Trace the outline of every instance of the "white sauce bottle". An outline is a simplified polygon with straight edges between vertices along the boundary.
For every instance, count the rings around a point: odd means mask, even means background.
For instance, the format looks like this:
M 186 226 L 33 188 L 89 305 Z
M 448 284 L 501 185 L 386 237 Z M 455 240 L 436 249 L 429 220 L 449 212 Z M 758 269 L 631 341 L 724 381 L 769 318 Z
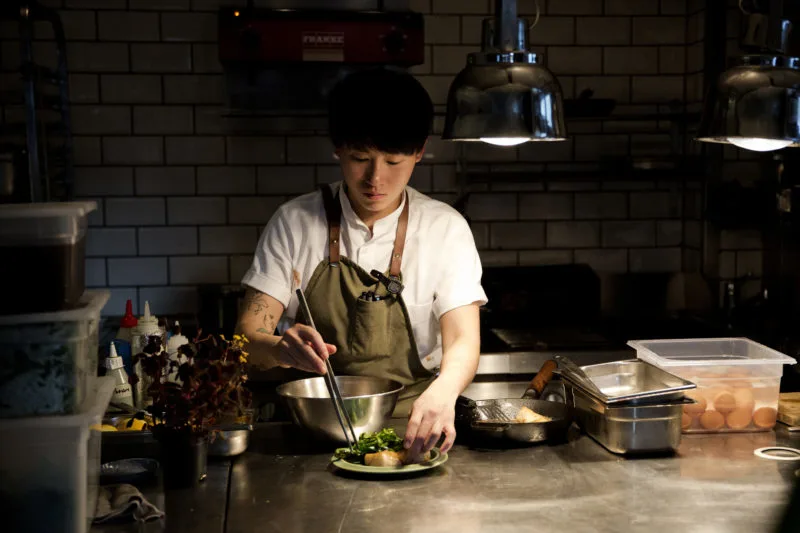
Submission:
M 125 371 L 122 357 L 118 356 L 113 341 L 110 345 L 110 350 L 109 355 L 105 362 L 107 371 L 107 375 L 113 377 L 115 381 L 114 391 L 112 397 L 112 402 L 133 406 L 133 393 L 132 388 L 128 381 L 127 371 Z

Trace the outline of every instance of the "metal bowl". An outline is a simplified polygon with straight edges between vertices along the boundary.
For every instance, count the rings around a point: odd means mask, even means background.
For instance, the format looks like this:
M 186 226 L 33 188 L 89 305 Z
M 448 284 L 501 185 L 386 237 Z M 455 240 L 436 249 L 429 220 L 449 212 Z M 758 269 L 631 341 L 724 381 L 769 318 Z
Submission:
M 336 381 L 357 437 L 366 432 L 374 432 L 386 427 L 403 387 L 400 383 L 386 379 L 362 376 L 337 376 Z M 295 423 L 318 438 L 344 443 L 346 442 L 339 423 L 323 377 L 316 377 L 286 383 L 277 388 L 277 392 L 286 402 Z
M 208 449 L 208 455 L 212 457 L 230 457 L 237 456 L 245 452 L 249 444 L 249 440 L 251 431 L 248 427 L 240 429 L 228 429 L 217 432 L 209 442 Z

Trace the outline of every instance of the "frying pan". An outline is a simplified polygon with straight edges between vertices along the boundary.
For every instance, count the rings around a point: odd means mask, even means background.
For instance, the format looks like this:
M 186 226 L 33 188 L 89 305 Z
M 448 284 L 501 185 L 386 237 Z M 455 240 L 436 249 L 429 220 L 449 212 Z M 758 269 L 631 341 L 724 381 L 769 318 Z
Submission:
M 571 408 L 566 404 L 538 399 L 545 386 L 550 380 L 557 365 L 553 360 L 544 363 L 538 374 L 534 377 L 522 398 L 514 398 L 479 400 L 473 400 L 460 396 L 456 403 L 456 418 L 460 425 L 471 437 L 483 441 L 493 441 L 531 444 L 535 443 L 565 441 L 573 419 Z M 505 422 L 500 420 L 486 420 L 481 412 L 493 408 L 499 409 L 506 417 L 513 420 L 522 406 L 552 419 L 546 422 L 518 423 Z

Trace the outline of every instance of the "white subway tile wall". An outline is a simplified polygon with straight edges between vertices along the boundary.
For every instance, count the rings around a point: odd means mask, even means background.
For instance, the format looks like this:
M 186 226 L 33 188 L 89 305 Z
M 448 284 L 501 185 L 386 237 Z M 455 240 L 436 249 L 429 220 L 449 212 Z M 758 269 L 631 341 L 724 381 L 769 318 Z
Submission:
M 341 178 L 323 117 L 242 118 L 224 114 L 224 79 L 217 55 L 216 10 L 222 5 L 245 5 L 245 0 L 50 0 L 62 12 L 69 43 L 70 84 L 74 121 L 77 196 L 97 200 L 100 208 L 91 216 L 88 246 L 87 283 L 113 288 L 106 314 L 122 314 L 127 297 L 138 310 L 148 298 L 158 314 L 196 311 L 198 284 L 236 284 L 249 265 L 260 231 L 283 201 Z M 476 143 L 464 148 L 432 136 L 411 185 L 451 204 L 462 196 L 459 156 L 472 169 L 530 177 L 471 185 L 464 207 L 485 266 L 587 263 L 602 273 L 681 271 L 684 252 L 702 250 L 700 192 L 623 176 L 604 180 L 576 175 L 593 170 L 605 159 L 669 154 L 668 121 L 570 121 L 568 142 L 521 145 L 507 150 Z M 596 98 L 616 98 L 618 114 L 654 113 L 674 98 L 696 104 L 702 100 L 705 2 L 670 0 L 538 0 L 542 18 L 530 33 L 531 47 L 557 75 L 567 98 L 590 89 Z M 441 115 L 453 76 L 466 64 L 466 54 L 479 50 L 482 18 L 492 12 L 491 0 L 413 0 L 401 3 L 426 14 L 426 63 L 412 70 L 431 95 Z M 745 273 L 760 275 L 761 236 L 752 232 L 725 232 L 722 237 L 724 277 Z M 2 34 L 3 80 L 16 81 L 9 69 L 19 57 L 14 35 Z M 746 176 L 756 163 L 730 151 L 737 175 Z M 52 53 L 51 33 L 40 31 L 37 50 Z M 519 0 L 519 12 L 534 19 L 535 1 Z M 559 172 L 564 178 L 542 178 L 542 172 Z M 442 116 L 436 119 L 435 134 L 442 132 Z
M 136 172 L 136 193 L 140 196 L 195 195 L 195 167 L 137 167 Z

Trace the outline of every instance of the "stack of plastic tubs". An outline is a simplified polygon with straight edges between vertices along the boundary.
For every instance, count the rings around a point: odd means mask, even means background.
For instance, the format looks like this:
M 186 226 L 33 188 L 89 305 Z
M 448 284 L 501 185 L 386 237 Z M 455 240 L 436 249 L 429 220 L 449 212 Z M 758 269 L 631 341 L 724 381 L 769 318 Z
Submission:
M 100 424 L 113 392 L 113 380 L 97 378 L 98 338 L 101 312 L 109 297 L 108 291 L 85 291 L 84 276 L 87 215 L 97 207 L 93 202 L 0 205 L 0 270 L 5 288 L 0 306 L 0 461 L 0 508 L 12 531 L 83 533 L 88 530 L 96 502 L 100 460 Z
M 0 263 L 0 279 L 3 283 L 3 297 L 0 301 L 0 314 L 5 315 L 67 310 L 76 307 L 85 290 L 85 248 L 88 214 L 97 209 L 96 202 L 82 202 L 18 204 L 8 204 L 0 206 L 0 249 L 3 259 Z
M 114 380 L 110 378 L 97 378 L 77 414 L 0 420 L 0 440 L 3 448 L 0 459 L 0 507 L 3 511 L 4 531 L 33 532 L 85 533 L 89 528 L 96 509 L 100 468 L 101 436 L 99 426 L 113 393 Z

